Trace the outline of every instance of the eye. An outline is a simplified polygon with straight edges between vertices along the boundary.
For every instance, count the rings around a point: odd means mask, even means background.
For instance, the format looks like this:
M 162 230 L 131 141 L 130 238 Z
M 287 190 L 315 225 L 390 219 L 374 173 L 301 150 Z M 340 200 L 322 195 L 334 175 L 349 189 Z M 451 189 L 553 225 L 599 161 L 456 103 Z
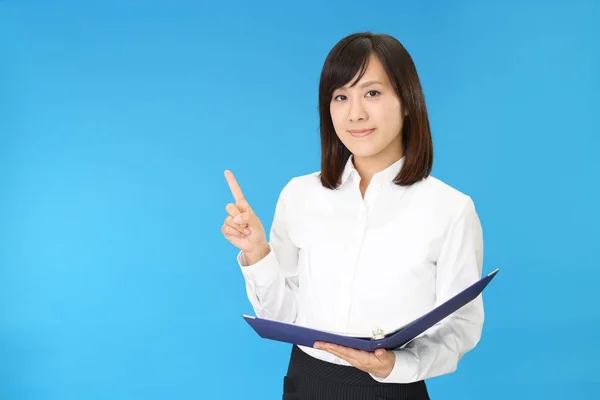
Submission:
M 380 95 L 380 92 L 376 90 L 370 90 L 368 93 L 369 97 L 373 97 L 378 95 L 379 93 Z
M 339 95 L 337 96 L 336 97 L 335 95 L 334 100 L 338 101 L 339 100 L 345 100 L 346 98 L 346 96 L 344 95 Z

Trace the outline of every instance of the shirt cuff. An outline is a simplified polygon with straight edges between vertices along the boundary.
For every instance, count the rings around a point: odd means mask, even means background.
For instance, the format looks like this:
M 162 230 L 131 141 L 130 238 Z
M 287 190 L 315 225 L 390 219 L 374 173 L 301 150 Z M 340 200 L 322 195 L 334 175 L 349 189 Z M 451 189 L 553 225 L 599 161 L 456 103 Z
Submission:
M 398 350 L 394 350 L 395 358 L 395 362 L 392 370 L 387 377 L 381 377 L 370 374 L 377 382 L 384 383 L 411 383 L 417 381 L 419 365 L 419 360 L 417 356 L 408 350 L 402 349 Z
M 255 286 L 262 287 L 269 286 L 269 284 L 277 279 L 279 275 L 279 266 L 273 249 L 269 243 L 269 253 L 262 259 L 252 265 L 248 266 L 246 259 L 243 252 L 239 251 L 237 259 L 243 275 L 246 280 L 252 282 Z

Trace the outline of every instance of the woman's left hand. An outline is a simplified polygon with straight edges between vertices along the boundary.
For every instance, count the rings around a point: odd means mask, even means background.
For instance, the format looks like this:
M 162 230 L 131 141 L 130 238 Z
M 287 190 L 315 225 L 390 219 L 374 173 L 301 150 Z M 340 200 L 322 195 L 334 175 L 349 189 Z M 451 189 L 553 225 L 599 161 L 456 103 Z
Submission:
M 315 342 L 314 347 L 328 352 L 340 358 L 345 360 L 355 367 L 361 370 L 379 377 L 384 378 L 388 377 L 394 367 L 395 361 L 395 354 L 392 350 L 378 349 L 374 352 L 369 352 L 350 348 L 330 343 L 322 342 Z

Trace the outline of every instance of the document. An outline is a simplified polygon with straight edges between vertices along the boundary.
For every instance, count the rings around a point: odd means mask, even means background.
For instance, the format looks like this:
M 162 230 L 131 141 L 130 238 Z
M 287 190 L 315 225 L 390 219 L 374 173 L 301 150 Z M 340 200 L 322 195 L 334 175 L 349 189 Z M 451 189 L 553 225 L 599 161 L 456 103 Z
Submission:
M 390 332 L 374 331 L 371 336 L 356 336 L 318 330 L 302 326 L 246 315 L 241 315 L 261 338 L 303 346 L 312 347 L 316 341 L 328 342 L 360 350 L 372 352 L 379 348 L 391 350 L 403 347 L 415 338 L 448 316 L 475 299 L 498 273 L 499 269 L 496 269 L 473 284 L 427 313 L 409 323 Z

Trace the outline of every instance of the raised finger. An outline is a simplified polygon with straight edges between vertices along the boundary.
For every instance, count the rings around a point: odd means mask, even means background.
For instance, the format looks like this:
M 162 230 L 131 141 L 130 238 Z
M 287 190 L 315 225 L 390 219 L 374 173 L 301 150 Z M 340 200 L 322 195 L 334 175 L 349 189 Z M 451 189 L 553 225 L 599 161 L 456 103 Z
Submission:
M 245 201 L 243 193 L 240 186 L 239 185 L 233 174 L 230 170 L 226 170 L 224 174 L 229 186 L 231 192 L 237 204 L 238 203 Z

